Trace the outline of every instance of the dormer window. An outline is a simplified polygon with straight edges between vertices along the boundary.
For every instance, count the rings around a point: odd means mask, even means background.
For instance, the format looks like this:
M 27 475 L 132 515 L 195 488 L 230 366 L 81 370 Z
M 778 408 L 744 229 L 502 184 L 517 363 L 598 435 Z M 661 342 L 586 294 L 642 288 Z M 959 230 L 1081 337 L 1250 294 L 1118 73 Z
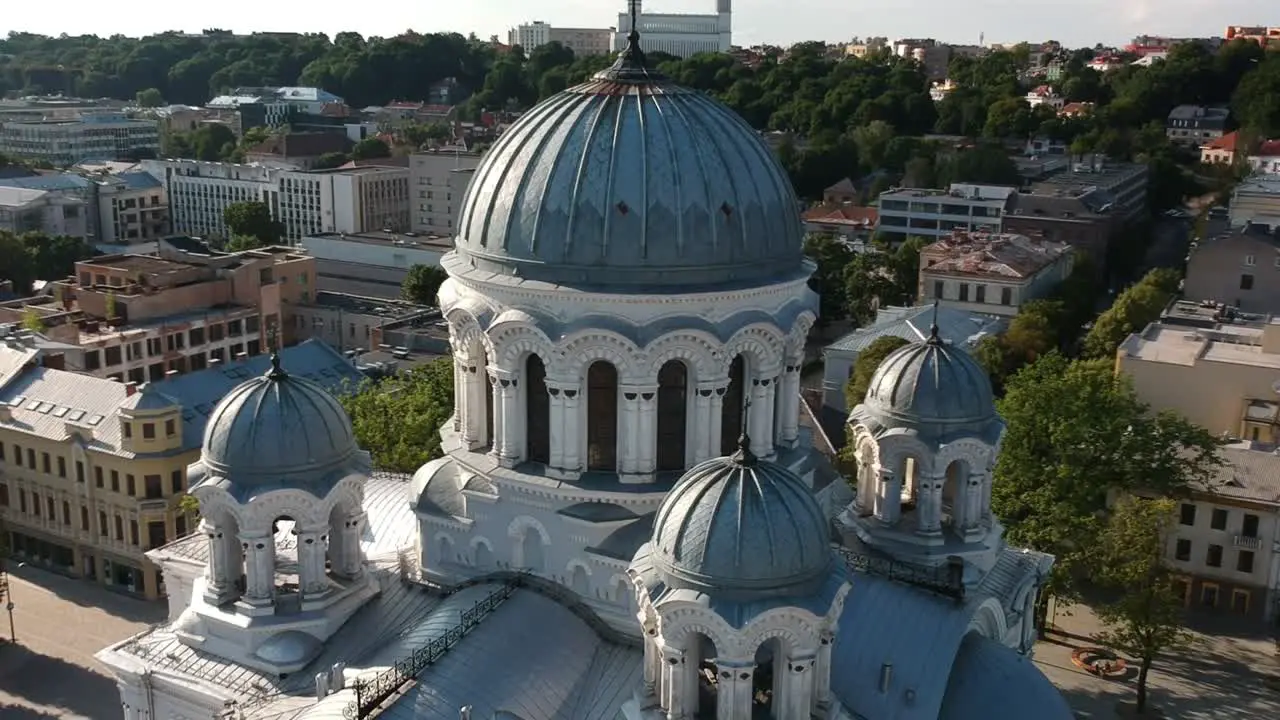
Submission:
M 155 423 L 143 423 L 143 438 L 146 440 L 153 440 L 155 437 Z

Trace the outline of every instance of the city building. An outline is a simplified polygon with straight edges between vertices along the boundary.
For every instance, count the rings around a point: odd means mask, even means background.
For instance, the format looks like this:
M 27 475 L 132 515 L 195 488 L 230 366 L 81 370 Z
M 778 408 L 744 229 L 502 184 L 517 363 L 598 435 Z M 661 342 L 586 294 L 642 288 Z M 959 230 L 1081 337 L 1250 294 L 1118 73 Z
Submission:
M 0 377 L 0 517 L 8 534 L 7 547 L 16 559 L 154 599 L 165 594 L 164 579 L 144 554 L 196 530 L 195 518 L 178 507 L 187 489 L 187 465 L 196 460 L 210 411 L 223 396 L 243 380 L 262 373 L 270 363 L 266 357 L 243 360 L 171 380 L 137 386 L 41 366 L 25 351 L 0 346 L 0 362 L 7 370 Z M 361 376 L 343 358 L 322 343 L 308 343 L 282 352 L 293 370 L 337 391 L 346 382 L 357 383 Z
M 951 235 L 921 249 L 920 257 L 920 300 L 936 302 L 941 306 L 974 313 L 1013 316 L 1024 302 L 1047 296 L 1069 275 L 1073 266 L 1074 252 L 1069 244 L 1012 234 L 955 232 Z
M 1036 195 L 1090 197 L 1090 205 L 1114 214 L 1120 224 L 1144 219 L 1149 213 L 1148 200 L 1149 169 L 1145 163 L 1130 163 L 1114 161 L 1097 154 L 1072 158 L 1070 163 L 1031 183 L 1025 192 Z
M 1257 149 L 1249 155 L 1248 162 L 1255 173 L 1267 175 L 1280 175 L 1280 140 L 1268 140 L 1261 143 Z
M 84 206 L 84 238 L 93 241 L 100 240 L 102 231 L 99 220 L 99 185 L 92 179 L 73 172 L 59 172 L 32 176 L 0 179 L 0 187 L 18 188 L 48 192 L 50 199 L 69 207 Z
M 948 236 L 955 230 L 998 232 L 1002 229 L 1002 219 L 1017 190 L 1011 187 L 953 183 L 947 190 L 905 188 L 886 191 L 880 195 L 878 204 L 879 228 L 881 233 L 892 239 L 919 237 L 930 239 Z
M 444 323 L 438 308 L 418 305 L 399 300 L 358 296 L 321 290 L 308 305 L 298 307 L 294 314 L 297 336 L 313 338 L 332 346 L 345 355 L 349 351 L 373 351 L 384 345 L 396 347 L 383 341 L 382 329 L 389 325 L 403 326 L 408 321 L 430 320 L 434 323 Z M 449 349 L 446 331 L 445 340 L 434 347 L 435 352 L 447 354 Z
M 1029 91 L 1025 97 L 1026 103 L 1032 108 L 1043 105 L 1047 106 L 1060 111 L 1066 106 L 1066 99 L 1055 91 L 1050 85 L 1041 85 Z
M 29 232 L 40 232 L 53 236 L 65 235 L 87 239 L 89 235 L 87 223 L 89 211 L 83 201 L 63 196 L 50 191 L 0 186 L 0 230 L 18 234 Z
M 1280 27 L 1252 26 L 1228 26 L 1224 32 L 1224 38 L 1228 41 L 1239 39 L 1255 42 L 1265 47 L 1280 43 Z
M 823 406 L 844 419 L 850 410 L 845 397 L 844 388 L 853 373 L 859 355 L 875 341 L 886 336 L 897 337 L 909 342 L 921 342 L 929 338 L 932 326 L 937 325 L 939 338 L 948 345 L 972 351 L 983 337 L 1001 332 L 1007 324 L 1007 317 L 975 313 L 942 306 L 921 305 L 912 307 L 889 307 L 879 308 L 874 322 L 845 335 L 823 349 Z
M 1272 174 L 1258 174 L 1250 177 L 1237 185 L 1233 191 L 1229 211 L 1230 224 L 1236 228 L 1257 225 L 1265 227 L 1274 232 L 1280 229 L 1280 175 Z
M 914 60 L 923 66 L 927 78 L 931 81 L 941 81 L 946 79 L 948 74 L 948 67 L 953 54 L 951 46 L 932 39 L 904 38 L 893 42 L 890 47 L 895 56 Z
M 295 243 L 305 235 L 328 232 L 359 232 L 378 229 L 407 230 L 410 223 L 409 169 L 401 167 L 363 166 L 352 168 L 315 171 L 293 171 L 265 165 L 220 163 L 189 160 L 145 160 L 142 168 L 163 183 L 170 203 L 173 232 L 205 238 L 227 238 L 229 234 L 224 218 L 225 208 L 234 203 L 250 201 L 265 202 L 283 226 L 286 239 Z
M 865 247 L 869 244 L 877 228 L 878 212 L 876 208 L 863 207 L 850 204 L 828 204 L 824 203 L 806 210 L 802 215 L 805 231 L 809 233 L 825 233 L 833 235 L 847 243 Z
M 1183 291 L 1185 297 L 1226 304 L 1248 313 L 1280 313 L 1280 236 L 1257 223 L 1229 229 L 1193 242 L 1188 256 Z
M 1166 134 L 1170 141 L 1176 144 L 1198 146 L 1210 143 L 1226 134 L 1230 111 L 1226 108 L 1189 105 L 1179 105 L 1170 112 L 1166 125 Z
M 1067 243 L 1081 255 L 1089 258 L 1098 271 L 1104 271 L 1110 243 L 1119 238 L 1124 222 L 1110 205 L 1112 196 L 1087 186 L 1048 194 L 1032 192 L 1016 194 L 1003 221 L 1003 231 L 1056 242 Z
M 794 192 L 758 134 L 707 95 L 665 81 L 631 46 L 613 67 L 522 116 L 482 161 L 463 207 L 440 298 L 454 352 L 455 410 L 440 429 L 443 454 L 404 479 L 375 472 L 340 404 L 322 388 L 292 375 L 287 361 L 237 387 L 211 412 L 199 460 L 188 467 L 189 490 L 202 506 L 200 533 L 151 551 L 169 587 L 169 621 L 100 651 L 128 717 L 362 718 L 380 706 L 388 716 L 553 719 L 812 717 L 1070 719 L 1068 704 L 1031 661 L 1038 594 L 1054 558 L 1007 545 L 989 505 L 1003 427 L 986 373 L 972 357 L 932 336 L 889 355 L 850 421 L 859 467 L 856 492 L 824 463 L 800 422 L 799 370 L 816 308 Z M 559 162 L 592 127 L 602 142 L 588 144 L 582 164 Z M 653 106 L 652 124 L 625 123 L 642 102 Z M 709 242 L 720 231 L 738 238 L 734 244 Z M 733 161 L 737 174 L 711 171 Z
M 14 158 L 39 162 L 46 162 L 56 167 L 66 167 L 80 162 L 95 161 L 126 160 L 144 153 L 155 154 L 159 152 L 159 125 L 155 119 L 132 119 L 118 113 L 86 113 L 75 119 L 55 120 L 6 121 L 0 124 L 0 153 Z
M 732 45 L 732 23 L 731 0 L 715 0 L 715 12 L 706 14 L 689 14 L 645 12 L 640 0 L 628 0 L 635 7 L 638 15 L 637 28 L 640 32 L 641 49 L 645 52 L 662 52 L 682 58 L 705 52 L 720 53 L 730 52 Z M 629 8 L 618 14 L 617 29 L 613 36 L 613 51 L 620 51 L 628 44 L 628 34 L 632 32 L 632 18 Z M 709 4 L 712 0 L 703 0 Z
M 147 172 L 132 171 L 91 178 L 97 189 L 94 208 L 97 212 L 97 242 L 106 245 L 128 245 L 155 241 L 170 234 L 169 204 L 163 184 Z
M 1176 573 L 1175 590 L 1188 608 L 1234 615 L 1265 622 L 1270 628 L 1280 615 L 1280 455 L 1275 446 L 1243 442 L 1226 446 L 1218 450 L 1224 462 L 1205 486 L 1197 488 L 1179 504 L 1178 520 L 1168 541 L 1167 560 Z
M 1231 164 L 1235 161 L 1239 136 L 1239 131 L 1233 131 L 1223 135 L 1200 147 L 1200 163 L 1205 164 Z
M 479 164 L 481 157 L 478 153 L 447 150 L 433 150 L 427 152 L 415 153 L 410 157 L 411 229 L 416 233 L 424 235 L 452 236 L 459 207 L 474 170 Z
M 244 159 L 249 163 L 258 163 L 296 170 L 311 170 L 325 155 L 347 152 L 351 146 L 351 140 L 341 133 L 323 132 L 287 132 L 273 135 L 265 141 L 247 150 Z
M 413 265 L 439 266 L 444 255 L 454 248 L 451 238 L 413 233 L 392 233 L 373 231 L 362 233 L 327 233 L 304 236 L 300 241 L 300 249 L 315 259 L 318 276 L 317 286 L 319 290 L 390 299 L 399 299 L 402 283 Z
M 559 28 L 542 21 L 535 20 L 529 23 L 525 23 L 511 29 L 508 34 L 508 44 L 522 47 L 527 54 L 538 47 L 553 42 L 557 42 L 573 52 L 576 57 L 582 57 L 608 54 L 613 51 L 612 43 L 615 30 L 611 28 Z
M 829 204 L 836 204 L 857 203 L 861 195 L 857 187 L 850 178 L 846 177 L 836 183 L 826 188 L 823 194 L 823 202 Z
M 280 127 L 289 123 L 292 116 L 299 113 L 319 116 L 335 106 L 346 106 L 343 98 L 319 88 L 309 87 L 263 87 L 259 88 L 237 88 L 226 94 L 211 99 L 206 105 L 208 109 L 234 111 L 249 114 L 242 121 L 242 128 L 261 127 Z

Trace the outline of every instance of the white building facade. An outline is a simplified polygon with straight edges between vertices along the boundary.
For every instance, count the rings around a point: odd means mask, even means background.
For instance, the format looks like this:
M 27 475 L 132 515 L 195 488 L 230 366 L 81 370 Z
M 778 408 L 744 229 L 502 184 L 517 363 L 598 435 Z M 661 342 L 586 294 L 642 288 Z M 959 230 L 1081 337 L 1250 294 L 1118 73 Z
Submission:
M 0 123 L 0 153 L 16 158 L 49 163 L 60 168 L 87 161 L 107 161 L 128 159 L 137 151 L 147 151 L 154 155 L 159 151 L 159 124 L 155 118 L 132 119 L 120 114 L 112 113 L 93 114 L 87 113 L 75 120 L 61 120 Z
M 677 14 L 644 12 L 640 0 L 635 0 L 635 5 L 639 8 L 637 28 L 641 34 L 641 49 L 647 52 L 661 52 L 683 58 L 702 52 L 727 52 L 731 49 L 732 23 L 731 0 L 716 0 L 715 13 L 703 14 Z M 619 13 L 617 29 L 613 37 L 613 50 L 621 51 L 627 44 L 629 34 L 632 30 L 632 18 L 629 10 Z
M 612 50 L 613 28 L 564 28 L 554 27 L 545 22 L 537 20 L 514 27 L 508 33 L 508 44 L 521 46 L 527 54 L 538 47 L 553 42 L 557 42 L 572 51 L 576 57 L 609 54 Z
M 462 199 L 474 171 L 480 161 L 479 153 L 444 150 L 414 153 L 410 158 L 411 230 L 417 234 L 449 237 L 455 233 L 455 224 Z

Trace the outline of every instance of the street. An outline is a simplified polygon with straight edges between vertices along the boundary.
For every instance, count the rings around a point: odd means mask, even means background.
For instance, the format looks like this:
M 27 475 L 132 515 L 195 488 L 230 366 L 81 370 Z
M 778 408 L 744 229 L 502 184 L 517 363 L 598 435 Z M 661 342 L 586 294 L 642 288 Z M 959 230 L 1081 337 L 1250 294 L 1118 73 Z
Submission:
M 0 718 L 7 720 L 34 720 L 40 718 L 114 720 L 122 717 L 116 685 L 92 656 L 97 651 L 165 619 L 164 603 L 149 603 L 120 595 L 95 585 L 30 568 L 10 568 L 10 592 L 14 604 L 13 621 L 17 644 L 0 643 Z M 9 638 L 8 618 L 0 615 L 0 637 Z

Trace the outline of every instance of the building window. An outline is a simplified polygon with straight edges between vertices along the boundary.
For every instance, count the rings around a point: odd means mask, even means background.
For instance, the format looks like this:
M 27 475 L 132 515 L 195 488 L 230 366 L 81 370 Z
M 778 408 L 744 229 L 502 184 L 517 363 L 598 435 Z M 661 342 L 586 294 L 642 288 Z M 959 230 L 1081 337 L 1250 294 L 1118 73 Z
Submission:
M 1247 550 L 1242 550 L 1238 551 L 1236 570 L 1243 573 L 1252 573 L 1254 564 L 1254 552 Z
M 130 541 L 132 545 L 137 546 L 139 543 L 139 525 L 137 520 L 130 520 Z
M 155 437 L 155 427 L 154 423 L 143 423 L 143 438 L 146 440 L 153 440 Z
M 123 429 L 123 437 L 126 439 L 131 439 L 132 433 L 131 423 L 127 422 L 122 423 Z
M 21 467 L 23 464 L 23 453 L 22 449 L 19 445 L 15 444 L 14 447 L 14 462 L 16 466 Z
M 966 303 L 969 299 L 969 283 L 960 283 L 959 288 L 959 300 Z
M 95 467 L 94 470 L 95 480 L 95 484 L 97 488 L 104 488 L 104 475 L 102 467 Z
M 171 492 L 174 494 L 181 494 L 184 490 L 184 472 L 181 470 L 174 470 L 171 474 Z
M 1250 600 L 1250 592 L 1247 590 L 1236 588 L 1232 590 L 1231 603 L 1231 608 L 1232 612 L 1240 614 L 1247 614 L 1249 610 Z
M 162 479 L 160 475 L 146 475 L 144 478 L 146 499 L 157 499 L 163 497 Z
M 56 458 L 57 472 L 58 476 L 62 478 L 67 478 L 66 463 L 65 457 L 59 456 Z
M 1215 544 L 1209 544 L 1206 557 L 1206 564 L 1210 567 L 1222 567 L 1223 546 Z
M 1254 538 L 1258 537 L 1259 520 L 1259 516 L 1252 514 L 1245 514 L 1243 520 L 1241 532 L 1242 537 Z
M 1181 561 L 1189 561 L 1191 557 L 1191 540 L 1178 538 L 1176 542 L 1175 559 Z
M 1180 507 L 1180 524 L 1188 526 L 1194 526 L 1196 517 L 1196 509 L 1195 505 L 1188 503 L 1183 503 Z
M 46 474 L 51 474 L 51 457 L 49 453 L 41 453 L 42 471 Z
M 170 419 L 165 421 L 165 429 L 166 437 L 171 438 L 176 434 L 176 420 Z
M 82 461 L 75 461 L 76 474 L 76 478 L 77 482 L 81 483 L 85 483 L 85 467 Z
M 124 541 L 124 531 L 123 518 L 119 515 L 114 516 L 115 539 L 118 541 Z
M 0 507 L 7 507 L 10 505 L 9 490 L 7 484 L 0 483 Z
M 1212 510 L 1211 523 L 1211 529 L 1218 530 L 1225 530 L 1227 524 L 1228 514 L 1227 510 L 1217 508 Z
M 99 523 L 100 535 L 104 537 L 108 537 L 108 525 L 106 511 L 99 511 Z
M 27 513 L 27 500 L 26 491 L 20 488 L 18 491 L 19 509 L 20 513 Z
M 980 303 L 986 303 L 986 285 L 979 285 L 975 287 L 975 302 Z
M 1240 278 L 1240 290 L 1250 290 L 1253 288 L 1254 278 L 1252 274 L 1242 274 Z
M 1218 601 L 1218 586 L 1214 583 L 1203 583 L 1201 589 L 1201 605 L 1208 608 L 1216 608 Z
M 36 517 L 41 517 L 41 500 L 39 494 L 32 492 L 31 498 L 32 504 L 32 514 Z
M 114 492 L 120 492 L 120 484 L 119 473 L 115 470 L 111 470 L 110 477 L 111 475 L 111 490 Z
M 944 293 L 945 285 L 943 281 L 935 281 L 933 288 L 934 290 L 933 295 L 935 299 L 944 299 Z
M 137 494 L 135 478 L 133 474 L 127 474 L 126 477 L 127 494 L 134 498 Z
M 88 507 L 80 506 L 81 530 L 86 532 L 90 530 L 90 517 Z
M 70 505 L 68 501 L 63 501 L 62 508 L 63 524 L 67 525 L 71 525 L 71 520 Z
M 52 522 L 56 520 L 56 503 L 54 498 L 51 495 L 46 497 L 47 518 Z

